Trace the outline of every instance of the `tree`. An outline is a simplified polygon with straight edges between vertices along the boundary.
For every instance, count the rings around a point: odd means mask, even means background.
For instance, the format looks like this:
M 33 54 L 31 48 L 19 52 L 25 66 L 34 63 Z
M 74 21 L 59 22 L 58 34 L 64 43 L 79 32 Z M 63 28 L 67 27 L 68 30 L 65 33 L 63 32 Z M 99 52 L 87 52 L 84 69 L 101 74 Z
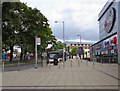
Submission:
M 73 57 L 74 54 L 75 56 L 77 49 L 77 48 L 78 47 L 74 46 L 71 51 L 72 59 Z
M 82 52 L 83 58 L 84 60 L 84 56 L 85 52 L 83 48 Z
M 2 41 L 3 41 L 5 46 L 9 46 L 9 47 L 11 51 L 10 61 L 12 61 L 13 53 L 13 46 L 16 45 L 16 38 L 17 40 L 16 35 L 15 33 L 17 28 L 18 31 L 20 22 L 19 19 L 17 9 L 16 10 L 17 5 L 14 3 L 12 4 L 9 2 L 6 3 L 6 2 L 2 4 L 3 8 L 2 6 L 2 32 L 3 30 L 2 35 L 3 36 Z
M 61 50 L 59 49 L 64 49 L 62 48 L 66 46 L 60 41 L 58 41 L 54 44 L 53 45 L 51 49 L 57 51 Z
M 32 52 L 34 53 L 35 40 L 35 36 L 41 37 L 42 43 L 41 42 L 41 46 L 38 47 L 44 51 L 49 43 L 49 41 L 54 42 L 55 42 L 55 36 L 52 35 L 52 32 L 47 19 L 39 10 L 35 8 L 33 9 L 29 7 L 25 4 L 20 2 L 6 2 L 2 4 L 3 8 L 2 13 L 3 18 L 2 19 L 2 26 L 3 34 L 2 32 L 3 39 L 3 43 L 6 47 L 7 45 L 11 51 L 10 61 L 12 61 L 13 47 L 13 46 L 18 45 L 20 47 L 21 47 L 22 52 L 21 53 L 21 60 L 24 53 L 25 56 L 27 52 Z

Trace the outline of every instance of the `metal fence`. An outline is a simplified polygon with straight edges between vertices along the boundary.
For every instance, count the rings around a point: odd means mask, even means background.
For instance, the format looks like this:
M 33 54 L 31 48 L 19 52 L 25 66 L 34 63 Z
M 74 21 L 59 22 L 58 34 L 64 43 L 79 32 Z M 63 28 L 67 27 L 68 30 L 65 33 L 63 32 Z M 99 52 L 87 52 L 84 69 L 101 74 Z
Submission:
M 118 63 L 118 57 L 97 57 L 97 60 L 95 61 L 100 62 L 102 61 L 102 63 Z

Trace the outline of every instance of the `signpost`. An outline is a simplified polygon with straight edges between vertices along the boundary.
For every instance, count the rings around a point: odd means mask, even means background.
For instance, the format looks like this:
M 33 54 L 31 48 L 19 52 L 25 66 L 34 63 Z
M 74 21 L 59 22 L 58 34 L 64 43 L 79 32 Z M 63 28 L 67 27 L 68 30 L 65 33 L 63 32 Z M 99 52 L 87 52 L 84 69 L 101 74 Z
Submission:
M 35 69 L 37 69 L 38 56 L 37 51 L 37 45 L 41 45 L 41 39 L 39 37 L 35 36 Z
M 120 25 L 119 27 L 120 21 L 120 12 L 118 12 L 118 29 L 117 33 L 118 31 L 117 35 L 118 33 L 117 37 L 118 35 L 118 64 L 120 64 Z M 120 10 L 120 0 L 118 3 L 118 11 Z

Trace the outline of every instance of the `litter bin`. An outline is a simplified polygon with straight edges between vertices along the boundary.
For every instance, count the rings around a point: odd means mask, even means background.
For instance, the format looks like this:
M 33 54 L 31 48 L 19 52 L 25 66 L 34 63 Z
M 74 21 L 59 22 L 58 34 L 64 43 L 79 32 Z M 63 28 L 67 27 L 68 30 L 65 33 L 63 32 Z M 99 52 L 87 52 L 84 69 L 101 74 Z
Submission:
M 54 59 L 54 65 L 58 65 L 58 59 Z

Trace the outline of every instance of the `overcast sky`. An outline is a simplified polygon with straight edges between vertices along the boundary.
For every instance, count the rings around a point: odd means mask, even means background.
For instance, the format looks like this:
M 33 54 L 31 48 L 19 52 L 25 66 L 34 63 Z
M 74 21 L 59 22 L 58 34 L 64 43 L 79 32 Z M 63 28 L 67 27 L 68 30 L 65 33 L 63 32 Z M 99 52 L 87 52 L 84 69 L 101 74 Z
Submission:
M 65 40 L 68 41 L 72 40 L 76 42 L 80 41 L 79 40 L 79 37 L 76 35 L 81 35 L 82 41 L 82 42 L 91 41 L 95 42 L 99 40 L 99 28 L 97 18 L 98 20 L 98 15 L 101 10 L 107 1 L 108 0 L 19 0 L 22 2 L 27 2 L 27 5 L 30 7 L 35 8 L 35 7 L 41 11 L 47 18 L 52 29 L 53 33 L 53 34 L 58 40 L 62 40 L 63 29 L 62 22 L 63 20 L 65 23 Z M 58 23 L 56 23 L 54 22 L 57 21 L 62 21 Z

